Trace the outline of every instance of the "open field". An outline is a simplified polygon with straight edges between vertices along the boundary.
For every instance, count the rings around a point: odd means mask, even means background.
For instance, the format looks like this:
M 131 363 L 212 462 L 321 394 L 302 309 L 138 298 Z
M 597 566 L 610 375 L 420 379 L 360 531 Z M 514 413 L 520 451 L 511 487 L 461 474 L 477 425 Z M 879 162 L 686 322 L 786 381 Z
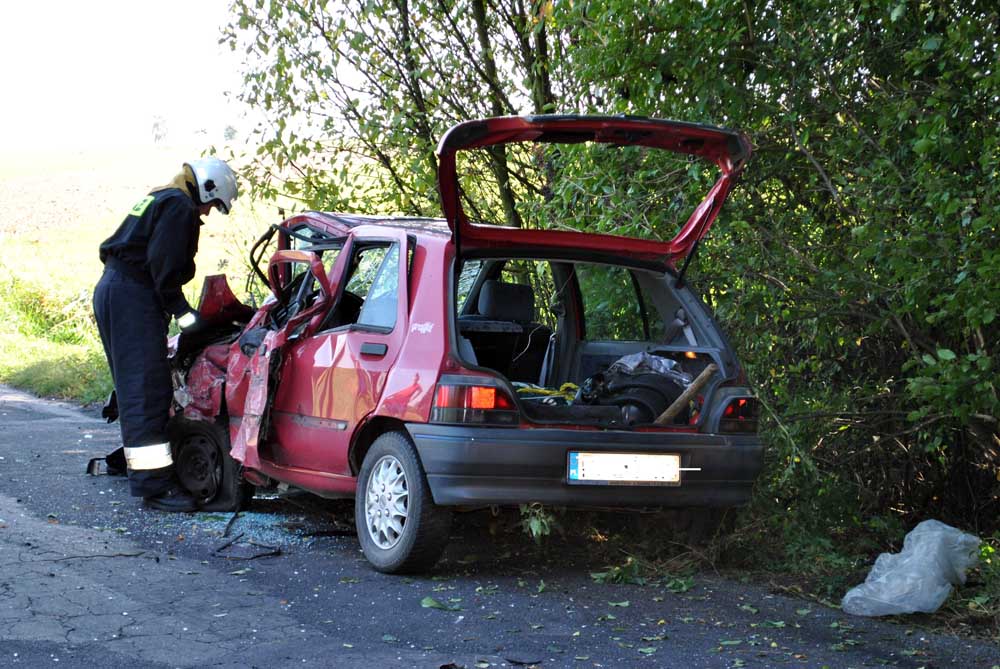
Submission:
M 98 244 L 113 232 L 131 205 L 151 188 L 170 180 L 185 159 L 199 155 L 200 151 L 170 146 L 134 150 L 72 151 L 57 153 L 5 153 L 0 159 L 0 313 L 0 380 L 43 395 L 64 397 L 87 402 L 104 397 L 111 387 L 90 309 L 91 291 L 103 269 L 98 257 Z M 212 212 L 202 230 L 196 278 L 185 288 L 189 299 L 195 302 L 204 276 L 224 272 L 230 274 L 235 292 L 241 293 L 247 244 L 259 235 L 274 217 L 255 212 L 246 200 L 239 200 L 231 218 Z

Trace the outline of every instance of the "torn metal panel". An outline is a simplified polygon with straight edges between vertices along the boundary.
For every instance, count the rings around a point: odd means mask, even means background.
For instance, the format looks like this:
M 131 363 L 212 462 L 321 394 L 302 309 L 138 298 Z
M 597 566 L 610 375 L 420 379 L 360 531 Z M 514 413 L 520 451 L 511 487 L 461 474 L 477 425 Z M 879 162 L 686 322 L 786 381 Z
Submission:
M 187 374 L 185 382 L 175 390 L 175 396 L 183 408 L 184 416 L 190 419 L 212 421 L 221 413 L 226 374 L 225 362 L 228 355 L 229 345 L 220 344 L 207 347 L 196 359 Z
M 208 323 L 214 323 L 226 321 L 237 321 L 244 324 L 254 316 L 254 309 L 241 303 L 233 293 L 227 281 L 226 275 L 213 275 L 205 278 L 198 307 L 199 316 Z
M 271 389 L 277 384 L 276 366 L 280 363 L 282 349 L 287 340 L 287 329 L 268 332 L 259 348 L 255 352 L 249 363 L 249 383 L 242 406 L 243 416 L 232 442 L 231 456 L 246 467 L 260 468 L 258 448 L 266 416 L 270 408 Z

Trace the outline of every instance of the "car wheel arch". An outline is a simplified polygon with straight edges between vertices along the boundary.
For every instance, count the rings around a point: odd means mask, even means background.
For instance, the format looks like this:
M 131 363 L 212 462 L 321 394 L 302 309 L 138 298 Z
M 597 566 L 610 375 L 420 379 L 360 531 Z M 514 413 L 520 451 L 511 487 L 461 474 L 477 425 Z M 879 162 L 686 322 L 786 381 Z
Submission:
M 376 439 L 383 434 L 389 432 L 400 432 L 408 434 L 404 423 L 398 419 L 382 416 L 372 416 L 356 431 L 349 450 L 348 461 L 352 475 L 356 477 L 359 473 L 366 454 Z

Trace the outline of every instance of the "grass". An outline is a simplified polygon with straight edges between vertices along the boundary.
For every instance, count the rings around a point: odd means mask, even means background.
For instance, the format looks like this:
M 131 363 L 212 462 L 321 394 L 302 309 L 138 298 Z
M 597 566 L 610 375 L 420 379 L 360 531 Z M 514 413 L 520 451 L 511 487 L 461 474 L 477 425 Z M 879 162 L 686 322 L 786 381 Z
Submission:
M 114 231 L 130 207 L 151 188 L 170 180 L 186 158 L 198 155 L 199 150 L 176 148 L 151 148 L 144 150 L 117 150 L 26 154 L 6 153 L 0 158 L 0 300 L 0 381 L 43 396 L 90 402 L 105 398 L 112 386 L 91 309 L 91 293 L 103 269 L 98 257 L 98 245 Z M 234 290 L 240 296 L 248 243 L 257 237 L 269 222 L 246 200 L 239 200 L 228 218 L 213 211 L 202 230 L 195 279 L 184 288 L 189 300 L 196 303 L 204 276 L 229 272 Z

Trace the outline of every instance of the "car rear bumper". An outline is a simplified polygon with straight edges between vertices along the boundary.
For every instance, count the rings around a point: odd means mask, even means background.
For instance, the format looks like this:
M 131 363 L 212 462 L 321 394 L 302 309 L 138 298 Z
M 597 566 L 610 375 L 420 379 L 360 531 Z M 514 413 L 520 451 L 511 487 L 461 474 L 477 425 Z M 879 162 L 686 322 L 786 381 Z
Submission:
M 729 507 L 746 503 L 750 497 L 753 482 L 762 465 L 762 445 L 757 435 L 716 435 L 685 433 L 499 428 L 422 424 L 406 425 L 421 459 L 434 500 L 439 505 L 517 504 L 535 502 L 565 506 L 681 507 L 686 506 Z M 700 471 L 682 471 L 680 486 L 584 485 L 567 483 L 568 453 L 572 450 L 602 452 L 676 453 L 681 455 L 681 468 L 700 468 Z

